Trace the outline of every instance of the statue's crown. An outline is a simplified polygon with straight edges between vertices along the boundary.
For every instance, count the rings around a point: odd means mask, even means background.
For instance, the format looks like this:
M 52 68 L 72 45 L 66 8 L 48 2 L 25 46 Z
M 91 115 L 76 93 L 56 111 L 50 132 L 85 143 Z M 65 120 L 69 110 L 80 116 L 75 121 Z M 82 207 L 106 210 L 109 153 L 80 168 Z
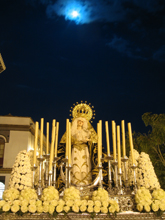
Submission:
M 95 115 L 95 110 L 93 110 L 94 106 L 90 106 L 91 104 L 90 102 L 88 105 L 86 100 L 84 104 L 82 100 L 81 103 L 75 102 L 77 103 L 72 105 L 74 106 L 70 108 L 72 109 L 69 111 L 73 113 L 69 115 L 73 117 L 72 120 L 76 118 L 81 117 L 85 118 L 89 121 L 93 118 L 93 119 L 96 118 L 92 116 L 94 115 L 95 117 L 96 113 Z

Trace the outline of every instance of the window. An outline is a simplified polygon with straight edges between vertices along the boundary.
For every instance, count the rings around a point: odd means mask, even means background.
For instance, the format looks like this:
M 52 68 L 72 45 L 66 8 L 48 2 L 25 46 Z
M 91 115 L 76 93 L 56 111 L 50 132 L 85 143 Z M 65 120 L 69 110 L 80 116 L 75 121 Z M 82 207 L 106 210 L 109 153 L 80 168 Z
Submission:
M 0 167 L 3 167 L 3 163 L 4 151 L 5 145 L 5 141 L 1 136 L 0 138 Z
M 5 184 L 1 182 L 0 183 L 0 200 L 2 200 L 3 193 L 5 189 Z

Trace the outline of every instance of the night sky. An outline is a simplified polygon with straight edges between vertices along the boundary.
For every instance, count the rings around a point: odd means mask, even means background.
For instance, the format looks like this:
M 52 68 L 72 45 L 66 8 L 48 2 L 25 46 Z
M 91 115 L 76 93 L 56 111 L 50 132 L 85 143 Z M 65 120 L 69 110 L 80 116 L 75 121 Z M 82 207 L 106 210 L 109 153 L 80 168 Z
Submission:
M 50 122 L 55 118 L 60 124 L 60 139 L 65 130 L 65 122 L 69 115 L 70 108 L 73 104 L 82 100 L 92 104 L 96 112 L 96 116 L 93 125 L 96 130 L 96 123 L 100 120 L 107 121 L 115 120 L 118 125 L 123 119 L 126 123 L 131 122 L 133 131 L 142 133 L 147 131 L 141 117 L 146 112 L 150 112 L 158 114 L 165 112 L 165 0 L 159 0 L 49 0 L 0 0 L 0 51 L 6 66 L 6 70 L 0 74 L 0 98 L 1 102 L 0 115 L 6 115 L 10 113 L 14 116 L 26 116 L 30 117 L 35 121 L 40 121 L 41 117 Z M 72 17 L 72 11 L 77 11 L 78 17 Z M 106 137 L 103 133 L 103 143 Z

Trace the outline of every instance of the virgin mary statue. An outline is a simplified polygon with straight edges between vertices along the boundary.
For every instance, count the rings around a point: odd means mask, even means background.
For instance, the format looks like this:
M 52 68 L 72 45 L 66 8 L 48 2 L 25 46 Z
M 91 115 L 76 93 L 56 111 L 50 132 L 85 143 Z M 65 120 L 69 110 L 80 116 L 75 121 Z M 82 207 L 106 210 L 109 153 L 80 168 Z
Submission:
M 97 141 L 97 135 L 95 131 L 90 122 L 91 119 L 93 115 L 93 111 L 91 106 L 85 103 L 79 103 L 81 104 L 76 103 L 78 104 L 73 108 L 72 113 L 73 119 L 72 117 L 71 134 L 71 143 L 72 147 L 71 154 L 72 161 L 71 178 L 71 184 L 79 186 L 83 185 L 87 185 L 91 183 L 92 181 L 92 165 L 91 161 L 92 145 L 93 145 L 98 142 Z M 65 139 L 66 135 L 64 134 L 60 142 L 60 144 L 65 143 Z
M 72 141 L 72 162 L 71 179 L 72 183 L 78 185 L 86 185 L 92 182 L 91 163 L 91 159 L 89 153 L 88 147 L 88 143 L 90 140 L 91 133 L 89 129 L 88 128 L 88 122 L 85 118 L 81 117 L 78 117 L 73 121 L 71 129 Z

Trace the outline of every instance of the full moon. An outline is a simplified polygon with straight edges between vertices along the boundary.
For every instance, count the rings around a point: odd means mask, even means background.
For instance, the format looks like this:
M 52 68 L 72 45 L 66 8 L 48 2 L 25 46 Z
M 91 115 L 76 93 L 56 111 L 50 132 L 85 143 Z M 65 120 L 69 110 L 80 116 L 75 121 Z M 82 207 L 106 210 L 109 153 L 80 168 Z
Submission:
M 72 14 L 72 15 L 75 19 L 79 14 L 77 11 L 73 11 Z

